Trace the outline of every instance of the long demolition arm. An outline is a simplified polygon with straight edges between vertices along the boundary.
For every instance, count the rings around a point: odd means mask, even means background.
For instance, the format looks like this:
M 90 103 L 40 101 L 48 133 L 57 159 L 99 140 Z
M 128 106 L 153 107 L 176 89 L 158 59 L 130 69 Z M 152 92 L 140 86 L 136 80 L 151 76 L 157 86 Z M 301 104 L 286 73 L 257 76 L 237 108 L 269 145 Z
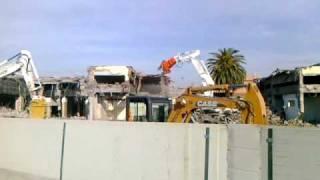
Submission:
M 202 85 L 206 86 L 209 85 L 213 85 L 215 84 L 212 78 L 211 77 L 209 72 L 204 62 L 200 58 L 200 50 L 194 50 L 192 51 L 188 51 L 183 53 L 179 53 L 179 54 L 173 57 L 163 61 L 160 66 L 164 74 L 168 74 L 170 73 L 172 68 L 177 64 L 189 63 L 191 62 L 202 80 Z
M 25 50 L 21 50 L 18 54 L 12 57 L 1 62 L 0 63 L 0 78 L 13 74 L 20 71 L 25 81 L 29 91 L 31 93 L 41 88 L 41 84 L 39 76 L 36 68 L 32 59 L 31 53 L 29 51 Z

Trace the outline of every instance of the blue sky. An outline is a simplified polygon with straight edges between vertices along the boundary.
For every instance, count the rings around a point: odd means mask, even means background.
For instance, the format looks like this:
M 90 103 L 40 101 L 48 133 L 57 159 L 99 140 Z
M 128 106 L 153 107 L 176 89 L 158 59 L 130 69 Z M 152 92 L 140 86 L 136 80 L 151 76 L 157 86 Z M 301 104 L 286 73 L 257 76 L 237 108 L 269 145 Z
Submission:
M 174 55 L 178 52 L 195 49 L 201 49 L 203 59 L 208 59 L 208 53 L 224 47 L 232 47 L 240 50 L 247 60 L 246 67 L 249 73 L 262 76 L 270 74 L 275 68 L 288 68 L 320 62 L 320 11 L 320 1 L 314 0 L 258 0 L 166 0 L 119 0 L 115 1 L 105 0 L 82 0 L 54 1 L 32 0 L 25 1 L 11 0 L 1 0 L 0 13 L 0 58 L 3 59 L 11 56 L 21 49 L 26 49 L 30 50 L 41 75 L 85 75 L 87 67 L 91 65 L 131 65 L 136 69 L 145 73 L 158 73 L 157 68 L 161 60 Z M 197 75 L 190 64 L 175 70 L 171 77 L 181 84 L 198 82 Z

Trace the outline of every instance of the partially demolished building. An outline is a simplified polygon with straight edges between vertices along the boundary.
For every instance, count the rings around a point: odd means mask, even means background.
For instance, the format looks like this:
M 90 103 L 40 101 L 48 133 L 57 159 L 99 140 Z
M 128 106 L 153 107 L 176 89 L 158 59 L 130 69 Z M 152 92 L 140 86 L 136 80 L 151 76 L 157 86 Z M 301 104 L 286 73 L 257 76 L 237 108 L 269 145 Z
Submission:
M 84 90 L 85 88 L 85 77 L 41 77 L 41 81 L 43 88 L 43 92 L 42 94 L 46 100 L 48 106 L 47 109 L 47 118 L 54 117 L 68 118 L 73 117 L 85 117 L 86 113 L 85 101 L 87 96 Z
M 41 77 L 42 90 L 40 94 L 46 100 L 46 118 L 71 118 L 80 119 L 103 120 L 126 120 L 126 97 L 135 95 L 152 96 L 169 96 L 169 87 L 170 81 L 168 77 L 159 74 L 153 75 L 143 75 L 136 72 L 131 66 L 93 66 L 89 67 L 87 77 Z M 18 112 L 23 111 L 27 111 L 28 100 L 30 101 L 29 93 L 22 78 L 16 77 L 0 79 L 0 107 L 7 107 Z
M 137 83 L 136 73 L 132 67 L 122 66 L 93 66 L 88 69 L 87 85 L 86 88 L 88 94 L 89 100 L 89 119 L 100 120 L 125 120 L 125 97 L 131 92 L 135 92 L 135 88 Z
M 88 94 L 89 104 L 89 119 L 100 120 L 126 120 L 126 97 L 132 95 L 145 95 L 162 96 L 167 94 L 167 87 L 170 82 L 167 77 L 160 75 L 142 75 L 136 72 L 132 67 L 128 66 L 93 66 L 88 69 L 87 85 L 86 88 Z
M 167 76 L 159 75 L 161 74 L 156 74 L 154 75 L 139 75 L 139 81 L 137 89 L 137 93 L 141 95 L 145 94 L 147 95 L 170 96 L 170 93 L 169 86 L 171 82 L 169 78 Z
M 0 96 L 1 102 L 0 100 L 0 105 L 4 110 L 6 109 L 10 109 L 15 110 L 19 112 L 23 110 L 25 108 L 26 104 L 25 105 L 27 97 L 28 99 L 29 94 L 28 90 L 24 81 L 22 77 L 15 77 L 11 76 L 13 77 L 1 78 L 0 81 Z
M 283 118 L 288 120 L 293 119 L 302 119 L 308 122 L 317 124 L 320 123 L 320 112 L 317 107 L 320 107 L 320 64 L 311 66 L 298 68 L 291 70 L 276 70 L 269 76 L 260 80 L 259 85 L 264 97 L 267 104 L 273 112 L 279 114 Z

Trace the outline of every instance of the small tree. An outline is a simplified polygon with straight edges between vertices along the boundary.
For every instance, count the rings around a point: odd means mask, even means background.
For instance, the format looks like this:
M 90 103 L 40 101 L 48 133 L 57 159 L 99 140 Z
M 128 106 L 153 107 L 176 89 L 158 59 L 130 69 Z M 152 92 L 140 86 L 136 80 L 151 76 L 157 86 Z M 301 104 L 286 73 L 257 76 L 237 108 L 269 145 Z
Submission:
M 222 48 L 224 49 L 219 49 L 217 53 L 210 53 L 213 57 L 208 59 L 207 62 L 208 69 L 212 77 L 216 84 L 242 84 L 244 81 L 246 77 L 246 71 L 244 67 L 243 68 L 243 64 L 245 64 L 245 59 L 243 55 L 239 54 L 239 50 L 238 50 L 231 48 Z

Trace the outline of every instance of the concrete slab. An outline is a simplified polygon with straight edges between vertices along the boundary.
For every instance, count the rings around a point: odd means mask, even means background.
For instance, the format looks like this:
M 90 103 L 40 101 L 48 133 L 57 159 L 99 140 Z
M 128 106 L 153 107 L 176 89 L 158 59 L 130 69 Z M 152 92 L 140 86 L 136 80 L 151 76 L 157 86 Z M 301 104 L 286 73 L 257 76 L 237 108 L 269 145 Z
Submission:
M 0 119 L 0 168 L 9 171 L 30 174 L 34 176 L 55 179 L 59 178 L 60 174 L 60 166 L 63 125 L 63 121 L 39 121 L 27 119 Z
M 116 122 L 85 122 L 73 121 L 67 123 L 65 145 L 63 179 L 66 180 L 111 179 L 116 180 L 124 179 L 139 180 L 173 180 L 204 179 L 205 137 L 205 131 L 206 125 L 201 125 L 157 123 L 138 123 Z M 218 125 L 211 125 L 212 139 L 210 142 L 210 160 L 209 171 L 210 179 L 226 179 L 226 162 L 219 158 L 219 153 L 227 151 L 220 148 L 225 146 L 221 146 L 216 142 L 223 143 L 227 143 L 217 139 L 220 138 L 218 130 L 226 131 Z
M 262 162 L 261 159 L 261 144 L 260 127 L 249 125 L 229 125 L 228 128 L 228 152 L 227 156 L 228 168 L 228 178 L 231 180 L 259 180 L 262 178 L 261 171 Z

